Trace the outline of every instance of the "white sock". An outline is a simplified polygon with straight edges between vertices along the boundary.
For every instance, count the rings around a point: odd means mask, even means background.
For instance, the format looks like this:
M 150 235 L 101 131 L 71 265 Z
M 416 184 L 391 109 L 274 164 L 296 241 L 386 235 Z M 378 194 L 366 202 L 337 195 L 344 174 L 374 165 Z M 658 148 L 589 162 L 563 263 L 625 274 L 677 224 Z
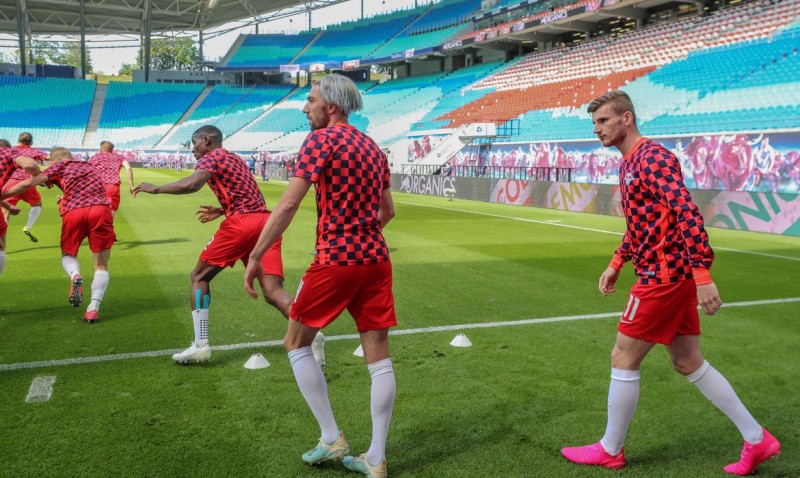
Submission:
M 640 372 L 636 370 L 623 370 L 612 368 L 608 399 L 608 414 L 607 429 L 600 443 L 608 453 L 614 456 L 618 455 L 622 449 L 627 431 L 638 403 L 640 378 Z
M 28 219 L 26 227 L 29 229 L 32 229 L 41 212 L 42 208 L 41 206 L 32 206 L 29 212 Z
M 379 465 L 385 458 L 385 451 L 387 438 L 392 415 L 392 411 L 396 393 L 396 384 L 391 359 L 388 358 L 368 365 L 368 369 L 372 380 L 371 393 L 371 412 L 373 429 L 370 447 L 366 454 L 367 461 L 373 465 Z
M 6 254 L 5 250 L 1 250 L 3 251 L 0 251 L 0 274 L 1 276 L 5 265 L 6 259 Z
M 110 280 L 109 272 L 106 270 L 96 270 L 93 279 L 91 286 L 91 301 L 86 311 L 99 310 L 102 301 Z
M 67 255 L 63 255 L 62 258 L 62 266 L 65 271 L 71 280 L 76 274 L 80 274 L 80 265 L 76 257 Z
M 325 443 L 332 444 L 338 439 L 340 432 L 335 420 L 329 400 L 326 381 L 322 371 L 313 356 L 312 348 L 309 346 L 296 349 L 288 353 L 289 360 L 301 393 L 309 406 L 320 427 L 321 433 L 321 438 Z
M 763 438 L 762 427 L 752 416 L 740 400 L 732 387 L 725 377 L 705 360 L 700 368 L 686 378 L 697 387 L 705 397 L 729 418 L 739 430 L 744 440 L 752 444 L 760 443 Z
M 200 346 L 209 344 L 208 335 L 209 309 L 198 309 L 192 311 L 195 336 L 195 345 Z

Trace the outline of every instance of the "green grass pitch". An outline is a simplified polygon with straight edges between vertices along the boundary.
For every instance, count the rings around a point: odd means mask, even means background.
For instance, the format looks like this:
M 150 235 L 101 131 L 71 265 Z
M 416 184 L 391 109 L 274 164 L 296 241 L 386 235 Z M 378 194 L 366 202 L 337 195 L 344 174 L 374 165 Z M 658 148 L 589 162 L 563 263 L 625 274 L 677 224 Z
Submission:
M 657 348 L 643 364 L 640 402 L 625 445 L 629 466 L 617 472 L 568 464 L 559 454 L 560 447 L 596 442 L 604 434 L 610 353 L 617 319 L 634 279 L 630 264 L 623 271 L 617 294 L 603 298 L 597 290 L 597 280 L 618 245 L 624 225 L 622 218 L 396 194 L 397 217 L 384 231 L 392 252 L 399 325 L 391 341 L 398 390 L 387 450 L 390 476 L 419 477 L 724 477 L 722 466 L 737 459 L 742 444 L 737 429 L 690 384 L 671 369 L 664 348 Z M 111 278 L 97 325 L 83 324 L 82 312 L 67 304 L 68 280 L 60 265 L 59 230 L 54 190 L 43 191 L 45 208 L 35 229 L 41 241 L 33 245 L 21 232 L 29 207 L 12 219 L 7 239 L 7 263 L 0 282 L 0 476 L 175 477 L 183 476 L 356 477 L 338 464 L 312 468 L 300 462 L 301 453 L 315 444 L 320 432 L 296 385 L 281 345 L 286 321 L 262 300 L 256 303 L 243 292 L 241 263 L 212 281 L 210 332 L 212 346 L 232 345 L 215 351 L 211 362 L 198 366 L 176 366 L 168 356 L 194 339 L 189 306 L 189 273 L 217 224 L 200 224 L 193 215 L 199 204 L 217 204 L 208 187 L 191 196 L 124 196 L 116 222 L 118 238 L 109 262 Z M 758 477 L 799 477 L 800 436 L 800 303 L 773 300 L 800 297 L 800 239 L 711 228 L 709 232 L 717 257 L 712 273 L 727 305 L 715 317 L 702 316 L 704 354 L 731 382 L 751 412 L 783 442 L 783 455 L 759 467 Z M 363 360 L 352 355 L 358 344 L 352 319 L 345 315 L 328 327 L 326 378 L 336 418 L 356 454 L 367 450 L 370 440 L 369 377 Z M 284 237 L 283 252 L 287 290 L 293 294 L 312 257 L 316 216 L 311 193 Z M 51 399 L 40 403 L 25 403 L 33 378 L 56 376 Z M 154 354 L 116 360 L 33 366 L 32 362 L 147 353 Z M 179 177 L 173 171 L 135 170 L 137 181 L 166 183 Z M 86 244 L 79 253 L 87 296 L 92 274 L 91 255 Z M 243 369 L 244 362 L 259 351 L 272 363 L 263 370 Z M 605 314 L 604 318 L 517 324 L 513 321 Z M 285 187 L 281 184 L 262 184 L 268 205 L 274 205 Z M 457 333 L 465 333 L 474 346 L 456 349 L 448 344 Z

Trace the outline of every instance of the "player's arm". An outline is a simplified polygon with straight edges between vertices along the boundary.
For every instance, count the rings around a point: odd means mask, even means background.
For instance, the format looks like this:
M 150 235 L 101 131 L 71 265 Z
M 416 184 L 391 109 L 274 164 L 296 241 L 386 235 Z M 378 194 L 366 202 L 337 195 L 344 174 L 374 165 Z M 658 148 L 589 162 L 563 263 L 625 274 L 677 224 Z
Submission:
M 378 214 L 379 221 L 382 229 L 393 219 L 396 214 L 390 187 L 383 189 Z
M 49 180 L 48 176 L 44 175 L 36 163 L 34 159 L 24 156 L 20 156 L 14 159 L 19 167 L 24 169 L 32 177 L 20 182 L 9 188 L 0 195 L 0 200 L 5 199 L 19 195 L 31 188 L 45 183 Z
M 203 187 L 210 178 L 211 173 L 203 169 L 195 169 L 194 173 L 190 176 L 171 183 L 159 186 L 149 183 L 142 183 L 132 189 L 134 196 L 141 192 L 152 194 L 170 194 L 177 195 L 194 193 Z
M 244 278 L 246 292 L 252 297 L 258 299 L 258 294 L 253 287 L 253 279 L 263 281 L 263 269 L 261 263 L 261 259 L 266 252 L 288 227 L 312 184 L 310 180 L 298 177 L 292 177 L 286 190 L 276 205 L 262 231 L 257 242 L 250 255 Z
M 20 213 L 20 209 L 15 206 L 12 205 L 5 201 L 0 201 L 0 207 L 7 210 L 10 215 L 16 215 Z
M 132 195 L 134 195 L 134 179 L 133 172 L 132 168 L 130 164 L 127 160 L 122 161 L 122 165 L 125 169 L 129 184 L 129 190 Z

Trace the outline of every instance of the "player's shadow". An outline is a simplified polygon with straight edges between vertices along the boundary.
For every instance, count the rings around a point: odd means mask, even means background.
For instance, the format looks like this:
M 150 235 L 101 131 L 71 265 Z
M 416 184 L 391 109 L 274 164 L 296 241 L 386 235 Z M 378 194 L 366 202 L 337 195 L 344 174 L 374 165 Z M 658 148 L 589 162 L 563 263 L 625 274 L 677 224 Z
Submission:
M 120 240 L 113 245 L 116 247 L 123 247 L 126 249 L 132 249 L 141 246 L 155 245 L 166 244 L 171 244 L 185 242 L 189 242 L 191 239 L 184 237 L 178 238 L 172 238 L 152 240 L 140 241 L 124 241 Z
M 34 246 L 23 249 L 19 249 L 11 251 L 7 250 L 5 254 L 10 255 L 34 251 L 49 249 L 60 249 L 60 245 L 56 244 L 57 245 L 39 246 Z

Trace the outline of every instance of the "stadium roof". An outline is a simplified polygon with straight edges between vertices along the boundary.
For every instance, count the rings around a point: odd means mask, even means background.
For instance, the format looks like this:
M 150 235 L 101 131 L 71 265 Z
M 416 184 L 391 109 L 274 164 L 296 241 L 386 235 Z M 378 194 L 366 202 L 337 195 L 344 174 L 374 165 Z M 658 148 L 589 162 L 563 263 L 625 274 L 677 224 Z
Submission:
M 150 31 L 155 34 L 164 33 L 207 30 L 235 21 L 250 19 L 255 23 L 281 18 L 339 3 L 346 0 L 126 0 L 18 0 L 0 4 L 0 32 L 17 34 L 21 31 L 30 34 L 76 35 L 81 33 L 81 4 L 83 4 L 85 33 L 89 35 L 98 34 L 141 34 L 145 32 L 148 10 L 150 15 Z M 20 18 L 28 22 L 20 25 Z

